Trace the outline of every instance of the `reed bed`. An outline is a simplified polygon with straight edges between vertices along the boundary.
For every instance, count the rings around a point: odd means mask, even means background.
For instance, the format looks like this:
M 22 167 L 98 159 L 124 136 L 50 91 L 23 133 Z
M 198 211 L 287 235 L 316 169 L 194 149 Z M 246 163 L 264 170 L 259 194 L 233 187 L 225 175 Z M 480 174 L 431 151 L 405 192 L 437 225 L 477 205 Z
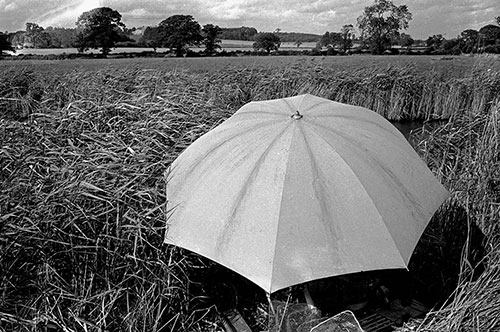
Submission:
M 1 68 L 0 93 L 0 330 L 125 331 L 221 331 L 219 309 L 212 297 L 217 280 L 212 277 L 213 265 L 202 257 L 162 244 L 167 215 L 164 171 L 180 152 L 197 138 L 223 121 L 246 102 L 310 93 L 342 102 L 368 107 L 392 120 L 425 120 L 448 119 L 447 124 L 430 133 L 424 131 L 414 140 L 415 147 L 453 194 L 434 222 L 436 232 L 443 234 L 454 228 L 452 215 L 459 207 L 465 210 L 468 222 L 478 225 L 489 238 L 485 272 L 477 279 L 472 279 L 467 257 L 457 259 L 464 262 L 459 287 L 442 308 L 419 324 L 423 332 L 449 325 L 449 332 L 457 325 L 499 327 L 485 316 L 498 313 L 491 282 L 498 279 L 498 238 L 499 194 L 498 92 L 500 72 L 475 68 L 472 74 L 461 78 L 449 78 L 433 73 L 418 73 L 414 68 L 388 67 L 354 71 L 343 71 L 305 62 L 284 68 L 232 68 L 207 74 L 134 68 L 88 71 L 77 70 L 58 76 L 42 76 L 34 70 Z M 259 321 L 262 307 L 259 303 L 248 315 Z
M 456 115 L 445 125 L 429 133 L 422 132 L 415 139 L 419 142 L 416 146 L 428 163 L 450 190 L 452 196 L 447 204 L 437 216 L 436 224 L 440 225 L 441 232 L 456 233 L 461 219 L 465 224 L 467 237 L 458 243 L 462 248 L 459 267 L 456 278 L 458 286 L 441 306 L 434 309 L 423 321 L 413 322 L 406 328 L 400 331 L 496 331 L 500 330 L 500 161 L 500 99 L 492 101 L 492 107 L 488 113 L 471 112 L 475 115 Z M 479 228 L 486 237 L 480 240 L 485 247 L 486 253 L 484 257 L 473 248 L 474 238 L 474 227 Z M 455 213 L 462 210 L 460 217 Z M 458 256 L 453 259 L 458 262 Z

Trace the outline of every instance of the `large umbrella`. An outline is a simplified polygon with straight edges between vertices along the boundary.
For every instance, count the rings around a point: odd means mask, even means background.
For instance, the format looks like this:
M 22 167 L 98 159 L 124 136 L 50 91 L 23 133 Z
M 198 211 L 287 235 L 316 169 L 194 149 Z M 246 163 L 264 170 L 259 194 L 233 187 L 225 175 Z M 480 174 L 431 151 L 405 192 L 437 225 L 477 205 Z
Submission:
M 165 242 L 179 246 L 209 258 L 239 273 L 270 293 L 289 286 L 325 277 L 377 269 L 406 268 L 416 244 L 434 212 L 448 196 L 448 192 L 436 179 L 399 131 L 381 116 L 367 109 L 343 104 L 306 94 L 290 98 L 248 103 L 220 125 L 195 141 L 171 165 L 168 176 L 167 197 L 170 209 Z

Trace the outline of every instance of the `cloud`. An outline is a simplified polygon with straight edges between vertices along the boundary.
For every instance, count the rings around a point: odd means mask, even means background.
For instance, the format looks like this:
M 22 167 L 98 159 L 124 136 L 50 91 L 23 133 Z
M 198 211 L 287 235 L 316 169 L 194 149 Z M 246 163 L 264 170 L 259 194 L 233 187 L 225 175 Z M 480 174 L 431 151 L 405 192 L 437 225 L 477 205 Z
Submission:
M 48 11 L 37 17 L 34 21 L 40 25 L 44 27 L 51 26 L 69 26 L 74 27 L 75 23 L 80 15 L 84 12 L 89 11 L 100 6 L 100 0 L 85 0 L 83 1 L 72 1 L 61 6 Z
M 3 10 L 7 12 L 12 11 L 14 11 L 18 9 L 18 5 L 14 2 L 10 3 L 9 3 L 5 5 Z
M 420 38 L 426 38 L 431 35 L 438 34 L 442 34 L 448 39 L 457 37 L 463 30 L 470 29 L 478 29 L 484 25 L 493 23 L 493 19 L 496 13 L 500 13 L 500 2 L 497 0 L 456 0 L 452 1 L 446 0 L 422 0 L 408 6 L 413 15 L 413 19 L 410 23 L 409 33 Z
M 308 32 L 322 34 L 326 31 L 339 31 L 344 24 L 356 24 L 357 17 L 361 15 L 365 7 L 372 4 L 373 0 L 214 0 L 145 0 L 139 1 L 123 0 L 0 0 L 0 31 L 13 31 L 24 28 L 26 22 L 35 22 L 45 27 L 50 25 L 74 27 L 79 14 L 96 7 L 106 6 L 119 11 L 125 24 L 129 27 L 150 26 L 155 25 L 170 16 L 177 14 L 192 15 L 201 25 L 210 23 L 225 27 L 253 26 L 260 31 L 273 31 L 277 28 L 290 32 Z M 455 37 L 462 31 L 469 28 L 478 29 L 482 26 L 494 23 L 494 17 L 500 15 L 500 0 L 393 0 L 396 5 L 407 4 L 409 9 L 414 14 L 408 32 L 415 38 L 426 38 L 430 35 L 440 33 L 449 38 Z

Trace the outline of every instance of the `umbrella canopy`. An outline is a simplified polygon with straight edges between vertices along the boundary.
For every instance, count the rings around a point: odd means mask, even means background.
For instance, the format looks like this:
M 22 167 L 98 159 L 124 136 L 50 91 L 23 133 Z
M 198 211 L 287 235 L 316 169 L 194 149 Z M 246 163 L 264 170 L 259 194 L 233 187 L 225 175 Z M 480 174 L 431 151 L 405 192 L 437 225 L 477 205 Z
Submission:
M 226 121 L 194 142 L 172 164 L 168 173 L 167 197 L 170 210 L 165 241 L 197 253 L 221 264 L 249 279 L 269 293 L 293 285 L 325 277 L 370 270 L 406 267 L 418 240 L 435 211 L 449 195 L 399 131 L 381 116 L 367 109 L 343 104 L 306 94 L 290 98 L 253 102 L 245 105 Z

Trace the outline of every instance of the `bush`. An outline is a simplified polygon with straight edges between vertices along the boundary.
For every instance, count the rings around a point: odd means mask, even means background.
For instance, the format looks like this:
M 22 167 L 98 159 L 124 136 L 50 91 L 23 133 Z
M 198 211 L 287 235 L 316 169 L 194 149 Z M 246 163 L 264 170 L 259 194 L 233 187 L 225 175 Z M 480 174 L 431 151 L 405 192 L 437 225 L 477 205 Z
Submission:
M 496 45 L 489 45 L 484 48 L 484 53 L 487 53 L 500 54 L 500 45 L 498 44 Z

